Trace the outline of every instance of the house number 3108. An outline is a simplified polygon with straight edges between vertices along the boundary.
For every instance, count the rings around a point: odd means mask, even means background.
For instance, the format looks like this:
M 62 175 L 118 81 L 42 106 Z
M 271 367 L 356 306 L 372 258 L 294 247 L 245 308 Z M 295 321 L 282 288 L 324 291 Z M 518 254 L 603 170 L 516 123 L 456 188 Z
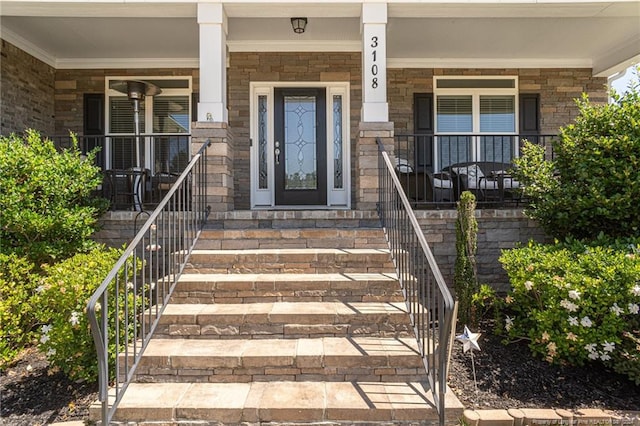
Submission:
M 372 61 L 371 72 L 372 76 L 371 83 L 371 87 L 375 90 L 378 86 L 378 80 L 377 76 L 378 72 L 378 66 L 376 62 L 377 60 L 377 53 L 376 49 L 378 46 L 378 37 L 374 35 L 371 39 L 371 48 L 373 49 L 371 53 L 372 55 Z

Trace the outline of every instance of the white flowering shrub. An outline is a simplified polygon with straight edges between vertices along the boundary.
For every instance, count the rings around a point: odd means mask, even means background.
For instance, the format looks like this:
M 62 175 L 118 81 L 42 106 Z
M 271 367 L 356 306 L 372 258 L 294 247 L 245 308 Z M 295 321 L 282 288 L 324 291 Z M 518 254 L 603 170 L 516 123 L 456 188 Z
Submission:
M 640 312 L 640 246 L 636 244 L 587 245 L 574 241 L 568 243 L 549 245 L 531 243 L 527 246 L 504 252 L 500 259 L 509 276 L 512 288 L 505 301 L 504 331 L 510 339 L 528 339 L 531 350 L 549 362 L 579 365 L 592 361 L 601 361 L 610 365 L 618 358 L 625 333 L 630 332 L 631 324 L 637 321 Z
M 97 357 L 86 313 L 86 307 L 88 300 L 105 278 L 122 254 L 122 250 L 99 248 L 87 253 L 79 254 L 57 264 L 45 267 L 45 276 L 36 289 L 40 301 L 38 316 L 41 324 L 38 331 L 39 346 L 41 351 L 46 354 L 53 371 L 60 370 L 73 380 L 81 380 L 96 381 L 98 376 Z M 119 296 L 120 307 L 125 296 L 133 307 L 133 293 L 123 286 Z M 108 317 L 113 320 L 116 297 L 110 297 Z M 135 320 L 132 316 L 129 324 L 134 325 Z

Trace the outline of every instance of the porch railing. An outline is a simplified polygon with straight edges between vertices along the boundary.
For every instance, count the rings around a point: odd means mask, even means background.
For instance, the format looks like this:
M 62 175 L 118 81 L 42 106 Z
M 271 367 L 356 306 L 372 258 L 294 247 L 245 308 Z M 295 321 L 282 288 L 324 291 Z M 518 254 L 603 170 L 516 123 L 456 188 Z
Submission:
M 527 201 L 522 198 L 522 189 L 510 172 L 513 167 L 513 160 L 520 156 L 522 146 L 525 139 L 545 147 L 549 159 L 553 158 L 553 141 L 556 135 L 510 135 L 466 134 L 460 135 L 406 134 L 395 136 L 394 152 L 396 157 L 395 169 L 406 193 L 414 208 L 449 208 L 454 206 L 462 191 L 469 190 L 476 195 L 478 207 L 508 207 L 518 206 Z
M 88 302 L 87 311 L 98 359 L 99 371 L 99 400 L 102 406 L 101 413 L 103 426 L 109 424 L 128 385 L 134 378 L 136 368 L 168 302 L 211 209 L 206 202 L 207 175 L 206 171 L 207 161 L 206 151 L 210 144 L 208 140 L 189 163 L 157 207 L 152 213 L 140 211 L 139 215 L 148 217 L 121 257 Z
M 103 169 L 118 169 L 123 170 L 138 166 L 136 159 L 137 154 L 136 143 L 140 143 L 140 167 L 147 167 L 154 173 L 181 173 L 189 163 L 190 157 L 190 145 L 191 135 L 182 133 L 166 134 L 142 134 L 137 139 L 135 135 L 77 135 L 79 149 L 84 155 L 95 149 L 100 148 L 96 156 L 96 165 Z M 54 136 L 49 137 L 58 148 L 66 148 L 71 146 L 72 142 L 70 135 Z M 149 157 L 150 161 L 144 162 L 145 158 Z
M 454 301 L 441 273 L 396 173 L 394 164 L 378 138 L 379 158 L 379 190 L 378 211 L 390 249 L 423 361 L 441 425 L 445 425 L 445 400 L 448 358 L 454 319 Z

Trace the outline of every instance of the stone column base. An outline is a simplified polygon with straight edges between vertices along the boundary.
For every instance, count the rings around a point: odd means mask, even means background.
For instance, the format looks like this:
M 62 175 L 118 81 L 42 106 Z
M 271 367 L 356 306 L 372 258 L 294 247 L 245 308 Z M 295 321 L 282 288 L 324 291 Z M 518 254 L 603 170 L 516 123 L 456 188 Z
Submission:
M 356 174 L 355 178 L 356 192 L 355 208 L 358 210 L 375 210 L 378 199 L 378 147 L 375 139 L 380 138 L 388 153 L 393 154 L 394 146 L 394 122 L 360 122 L 359 126 L 359 130 L 356 142 L 355 165 Z
M 211 140 L 211 146 L 206 150 L 207 162 L 207 181 L 206 200 L 212 211 L 234 211 L 234 185 L 233 162 L 234 151 L 233 142 L 233 134 L 227 122 L 193 122 L 192 127 L 192 155 L 196 154 L 207 140 Z

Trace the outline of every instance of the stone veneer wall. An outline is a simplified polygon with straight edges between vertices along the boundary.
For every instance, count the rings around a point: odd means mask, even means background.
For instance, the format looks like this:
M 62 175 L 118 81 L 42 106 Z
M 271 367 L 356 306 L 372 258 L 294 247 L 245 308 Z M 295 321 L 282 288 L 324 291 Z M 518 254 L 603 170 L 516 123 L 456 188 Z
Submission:
M 536 222 L 526 217 L 521 210 L 516 209 L 502 210 L 476 210 L 476 216 L 478 223 L 477 263 L 478 267 L 478 279 L 480 284 L 488 284 L 501 293 L 506 293 L 510 287 L 508 278 L 498 259 L 503 249 L 511 249 L 518 243 L 525 243 L 531 240 L 542 242 L 552 242 L 551 238 L 546 235 Z M 419 222 L 444 277 L 448 285 L 453 286 L 454 267 L 456 256 L 455 244 L 456 240 L 455 224 L 457 215 L 457 210 L 420 210 L 415 212 Z
M 55 112 L 54 97 L 55 69 L 18 48 L 5 40 L 1 40 L 0 45 L 0 134 L 21 133 L 29 127 L 40 131 L 45 134 L 52 134 L 54 130 L 54 118 Z
M 547 134 L 557 134 L 560 127 L 568 124 L 579 114 L 574 99 L 581 97 L 583 92 L 588 93 L 591 100 L 595 102 L 604 103 L 608 101 L 606 77 L 592 77 L 592 69 L 579 69 L 387 69 L 390 121 L 395 123 L 396 134 L 410 134 L 414 132 L 413 113 L 413 93 L 433 93 L 433 76 L 484 76 L 491 75 L 518 76 L 519 93 L 533 93 L 540 94 L 541 132 Z
M 182 76 L 191 76 L 193 92 L 197 92 L 199 88 L 199 69 L 178 69 L 67 69 L 57 70 L 55 74 L 55 132 L 59 135 L 66 135 L 70 130 L 79 134 L 83 132 L 83 102 L 84 94 L 96 94 L 105 92 L 105 77 L 133 77 Z
M 358 125 L 360 121 L 361 95 L 361 53 L 313 53 L 309 52 L 265 53 L 245 53 L 231 52 L 228 73 L 229 123 L 234 132 L 235 142 L 234 176 L 235 180 L 235 208 L 239 210 L 250 208 L 250 147 L 249 143 L 250 97 L 250 82 L 350 82 L 350 141 L 352 149 L 352 178 L 356 175 L 353 158 L 355 154 L 355 140 L 358 133 Z M 352 200 L 356 198 L 352 184 Z

